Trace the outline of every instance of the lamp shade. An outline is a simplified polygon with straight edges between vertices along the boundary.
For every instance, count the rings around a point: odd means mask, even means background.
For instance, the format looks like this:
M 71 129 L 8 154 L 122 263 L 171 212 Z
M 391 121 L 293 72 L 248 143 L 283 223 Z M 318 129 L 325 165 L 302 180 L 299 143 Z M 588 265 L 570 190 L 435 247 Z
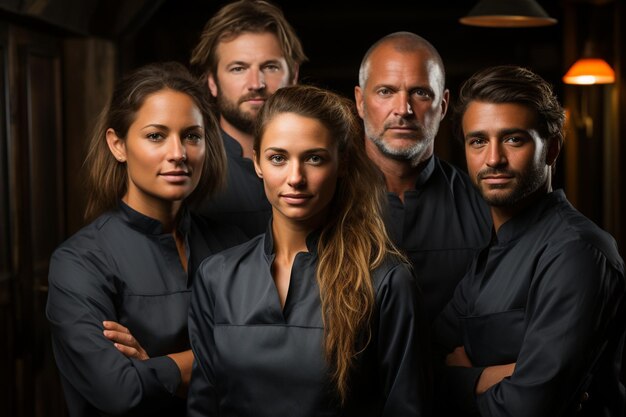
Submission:
M 462 24 L 475 26 L 490 27 L 512 28 L 517 27 L 532 27 L 545 26 L 556 24 L 557 20 L 549 16 L 542 7 L 533 0 L 481 0 L 469 13 L 468 15 L 459 19 Z
M 563 81 L 567 84 L 587 85 L 596 84 L 609 84 L 615 82 L 615 75 L 614 71 L 608 63 L 602 59 L 596 58 L 581 58 L 575 62 L 563 77 Z

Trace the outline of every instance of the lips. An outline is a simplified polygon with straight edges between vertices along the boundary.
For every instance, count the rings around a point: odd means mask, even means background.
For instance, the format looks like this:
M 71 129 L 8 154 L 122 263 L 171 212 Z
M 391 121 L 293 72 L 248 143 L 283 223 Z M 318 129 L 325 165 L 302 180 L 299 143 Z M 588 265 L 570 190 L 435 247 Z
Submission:
M 173 171 L 163 172 L 159 174 L 162 178 L 163 177 L 166 181 L 174 183 L 183 182 L 191 175 L 188 171 L 181 170 L 175 170 Z
M 242 103 L 247 102 L 255 104 L 263 104 L 267 99 L 267 97 L 255 95 L 256 96 L 246 96 L 241 98 L 240 101 Z
M 281 197 L 287 204 L 294 205 L 300 205 L 305 203 L 312 198 L 312 195 L 308 194 L 300 194 L 290 193 L 288 194 L 282 194 Z
M 492 174 L 488 174 L 486 175 L 479 175 L 479 180 L 484 183 L 490 185 L 497 186 L 501 186 L 507 184 L 512 181 L 515 177 L 512 175 L 508 175 L 500 174 L 496 175 Z

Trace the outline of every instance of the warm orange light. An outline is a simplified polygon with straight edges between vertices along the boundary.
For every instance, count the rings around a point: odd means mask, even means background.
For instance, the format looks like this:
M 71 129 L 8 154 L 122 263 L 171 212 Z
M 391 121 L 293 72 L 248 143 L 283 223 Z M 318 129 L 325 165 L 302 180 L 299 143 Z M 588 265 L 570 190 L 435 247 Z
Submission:
M 609 84 L 615 82 L 615 75 L 614 71 L 607 62 L 602 59 L 594 58 L 582 58 L 575 62 L 563 77 L 563 81 L 567 84 L 587 85 L 596 84 Z

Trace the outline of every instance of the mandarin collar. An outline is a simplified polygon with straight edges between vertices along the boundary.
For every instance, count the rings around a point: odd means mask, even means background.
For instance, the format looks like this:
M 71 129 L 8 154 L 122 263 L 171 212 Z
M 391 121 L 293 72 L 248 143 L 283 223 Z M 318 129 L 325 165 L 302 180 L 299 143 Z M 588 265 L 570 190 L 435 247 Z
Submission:
M 434 153 L 428 160 L 424 167 L 417 178 L 415 188 L 418 189 L 425 184 L 432 175 L 434 171 L 435 167 L 435 158 Z
M 264 236 L 264 253 L 268 263 L 272 263 L 274 259 L 275 255 L 274 246 L 274 242 L 272 228 L 272 219 L 269 220 L 265 235 Z M 309 253 L 313 255 L 317 255 L 318 244 L 321 233 L 321 229 L 316 229 L 307 235 L 306 242 L 307 249 Z
M 559 189 L 541 196 L 522 211 L 509 220 L 501 226 L 495 236 L 497 243 L 508 243 L 518 238 L 527 232 L 535 224 L 545 217 L 545 212 L 567 200 L 563 190 Z
M 120 200 L 118 207 L 120 213 L 123 220 L 133 228 L 138 230 L 148 235 L 160 235 L 164 233 L 161 222 L 155 219 L 145 215 L 135 210 L 126 204 L 124 201 Z M 178 232 L 185 236 L 189 233 L 191 226 L 191 216 L 185 204 L 183 204 L 180 209 L 177 227 Z

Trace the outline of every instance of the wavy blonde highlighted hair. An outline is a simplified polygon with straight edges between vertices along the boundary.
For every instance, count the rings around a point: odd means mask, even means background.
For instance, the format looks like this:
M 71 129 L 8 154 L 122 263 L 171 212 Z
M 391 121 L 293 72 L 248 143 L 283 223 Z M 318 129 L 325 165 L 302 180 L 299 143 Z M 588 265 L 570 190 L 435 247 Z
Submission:
M 279 89 L 265 104 L 260 112 L 257 122 L 254 147 L 258 159 L 261 139 L 268 123 L 279 114 L 292 113 L 320 121 L 328 130 L 338 146 L 341 176 L 338 180 L 336 191 L 330 205 L 329 216 L 322 230 L 318 245 L 319 260 L 316 275 L 320 291 L 322 315 L 324 326 L 324 350 L 340 400 L 344 402 L 348 394 L 348 381 L 354 357 L 367 346 L 371 337 L 370 321 L 375 307 L 375 294 L 371 271 L 382 263 L 384 258 L 389 255 L 406 260 L 395 247 L 389 238 L 382 219 L 383 202 L 385 197 L 382 176 L 365 153 L 363 131 L 353 103 L 349 100 L 329 91 L 311 86 L 299 85 Z

